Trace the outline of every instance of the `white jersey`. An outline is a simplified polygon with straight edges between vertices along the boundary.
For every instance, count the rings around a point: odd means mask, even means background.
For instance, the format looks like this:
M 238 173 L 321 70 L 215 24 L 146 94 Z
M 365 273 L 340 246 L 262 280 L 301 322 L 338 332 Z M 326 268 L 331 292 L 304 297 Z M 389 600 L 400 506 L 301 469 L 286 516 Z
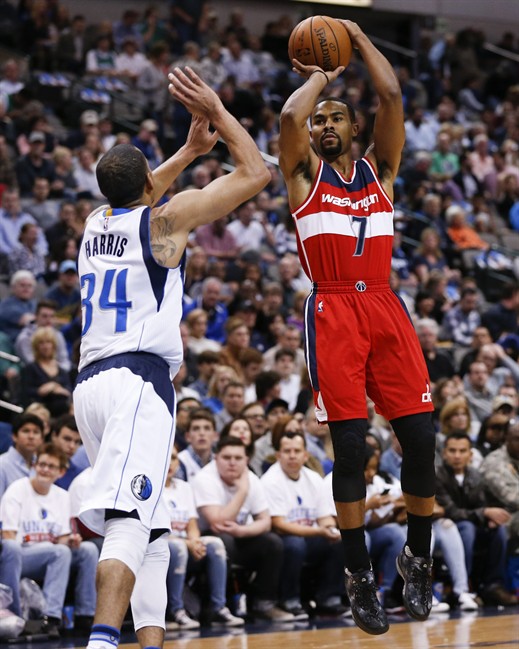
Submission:
M 260 479 L 265 491 L 271 516 L 280 516 L 286 518 L 287 522 L 310 526 L 315 526 L 319 518 L 335 514 L 335 510 L 330 508 L 324 497 L 324 482 L 320 475 L 308 468 L 303 466 L 298 480 L 292 480 L 285 473 L 277 461 L 266 472 Z
M 191 484 L 193 489 L 196 505 L 198 509 L 205 506 L 212 505 L 226 506 L 235 495 L 238 487 L 228 485 L 222 481 L 218 473 L 214 459 L 196 475 Z M 236 518 L 236 522 L 241 525 L 250 524 L 255 516 L 269 509 L 261 482 L 255 474 L 249 471 L 249 487 L 247 496 Z M 200 529 L 205 532 L 210 527 L 201 515 L 200 520 Z
M 172 533 L 175 537 L 187 538 L 187 527 L 190 519 L 198 519 L 198 514 L 196 509 L 193 491 L 190 484 L 180 479 L 174 479 L 170 487 L 165 487 L 163 491 L 163 496 L 166 502 L 170 516 Z
M 172 375 L 176 374 L 183 358 L 183 351 L 179 328 L 182 313 L 183 271 L 182 265 L 170 270 L 158 264 L 152 256 L 150 237 L 150 209 L 144 205 L 133 209 L 99 209 L 93 212 L 87 220 L 78 258 L 78 271 L 81 285 L 82 307 L 82 329 L 80 370 L 98 360 L 129 352 L 147 352 L 163 358 L 168 364 Z
M 52 484 L 47 495 L 38 494 L 33 488 L 29 478 L 23 478 L 12 483 L 3 495 L 0 505 L 0 515 L 3 525 L 3 530 L 16 532 L 16 541 L 24 545 L 28 545 L 48 541 L 53 542 L 59 537 L 70 533 L 70 502 L 68 492 Z

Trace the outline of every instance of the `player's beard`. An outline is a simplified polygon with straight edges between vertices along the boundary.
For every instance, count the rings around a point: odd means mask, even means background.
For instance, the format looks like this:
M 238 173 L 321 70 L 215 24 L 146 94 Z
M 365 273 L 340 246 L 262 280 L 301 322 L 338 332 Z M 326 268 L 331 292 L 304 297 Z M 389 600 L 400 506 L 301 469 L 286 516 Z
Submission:
M 324 142 L 325 135 L 321 138 L 320 145 L 321 154 L 326 158 L 334 158 L 341 154 L 342 150 L 342 143 L 339 137 L 334 133 L 334 141 L 330 140 L 329 142 Z

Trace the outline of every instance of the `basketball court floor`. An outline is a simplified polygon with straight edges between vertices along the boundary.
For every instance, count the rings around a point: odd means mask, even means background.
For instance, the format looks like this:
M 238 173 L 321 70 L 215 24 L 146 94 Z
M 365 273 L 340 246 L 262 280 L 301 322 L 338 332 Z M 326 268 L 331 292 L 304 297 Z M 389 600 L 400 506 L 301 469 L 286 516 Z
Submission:
M 473 612 L 434 614 L 425 622 L 410 621 L 406 616 L 390 616 L 391 626 L 389 632 L 381 636 L 367 635 L 355 626 L 351 618 L 339 620 L 331 619 L 318 619 L 303 623 L 276 625 L 262 623 L 246 624 L 245 628 L 220 631 L 205 629 L 195 631 L 173 632 L 166 634 L 165 649 L 387 649 L 469 649 L 474 648 L 507 649 L 519 648 L 519 606 L 507 609 L 488 608 Z M 35 642 L 25 643 L 18 640 L 14 646 L 23 649 L 67 649 L 86 647 L 87 638 L 65 637 L 58 641 Z M 121 645 L 125 649 L 139 649 L 133 633 L 123 633 Z

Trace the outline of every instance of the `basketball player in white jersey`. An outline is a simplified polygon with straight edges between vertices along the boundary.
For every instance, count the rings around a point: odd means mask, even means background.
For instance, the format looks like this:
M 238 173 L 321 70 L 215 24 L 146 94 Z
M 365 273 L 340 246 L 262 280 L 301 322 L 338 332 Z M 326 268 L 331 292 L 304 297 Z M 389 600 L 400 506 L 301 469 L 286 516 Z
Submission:
M 174 433 L 174 393 L 171 382 L 182 361 L 182 346 L 179 329 L 182 310 L 182 280 L 184 252 L 190 230 L 224 216 L 260 191 L 271 178 L 252 139 L 224 107 L 217 94 L 192 71 L 176 69 L 169 75 L 171 95 L 193 114 L 193 123 L 185 146 L 152 173 L 142 153 L 130 145 L 118 145 L 104 155 L 96 169 L 99 186 L 111 205 L 94 211 L 87 221 L 78 259 L 82 296 L 82 335 L 78 382 L 74 394 L 75 416 L 92 467 L 91 486 L 80 515 L 89 528 L 106 536 L 97 571 L 97 607 L 88 647 L 92 649 L 113 649 L 119 642 L 120 630 L 130 599 L 137 637 L 141 647 L 162 647 L 165 627 L 166 581 L 169 553 L 165 532 L 169 530 L 169 517 L 161 495 L 167 472 Z M 181 192 L 159 208 L 154 206 L 182 169 L 194 159 L 212 148 L 219 134 L 226 143 L 235 165 L 233 172 L 210 183 L 204 189 Z M 209 122 L 217 132 L 210 133 Z

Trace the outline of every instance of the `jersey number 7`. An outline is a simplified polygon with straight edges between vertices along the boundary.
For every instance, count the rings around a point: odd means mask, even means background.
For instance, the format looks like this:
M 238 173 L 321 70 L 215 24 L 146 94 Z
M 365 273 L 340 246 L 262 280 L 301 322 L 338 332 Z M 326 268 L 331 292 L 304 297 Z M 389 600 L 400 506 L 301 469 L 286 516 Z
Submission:
M 128 270 L 126 267 L 118 272 L 114 269 L 107 270 L 102 281 L 101 289 L 98 298 L 96 294 L 96 275 L 93 273 L 88 273 L 81 276 L 80 280 L 82 289 L 86 286 L 86 297 L 82 299 L 81 304 L 84 309 L 83 318 L 83 327 L 81 335 L 85 335 L 91 326 L 94 311 L 93 304 L 96 300 L 100 309 L 107 310 L 111 309 L 115 311 L 115 322 L 114 333 L 124 333 L 127 329 L 127 315 L 128 309 L 132 307 L 132 302 L 127 300 L 126 293 L 126 285 Z M 115 299 L 111 301 L 110 296 L 114 279 L 115 277 Z

